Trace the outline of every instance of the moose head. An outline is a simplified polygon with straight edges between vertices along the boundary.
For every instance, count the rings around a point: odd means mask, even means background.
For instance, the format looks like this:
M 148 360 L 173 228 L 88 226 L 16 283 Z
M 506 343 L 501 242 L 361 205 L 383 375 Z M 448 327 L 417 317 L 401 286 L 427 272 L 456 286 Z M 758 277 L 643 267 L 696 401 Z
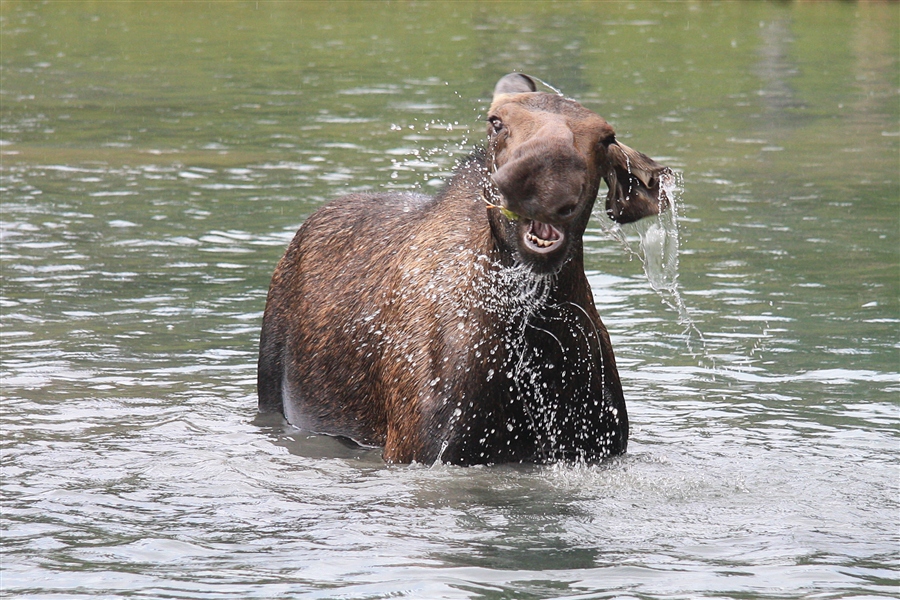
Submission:
M 671 170 L 617 140 L 614 129 L 606 120 L 572 100 L 554 93 L 538 92 L 535 80 L 523 73 L 505 75 L 497 84 L 488 115 L 488 167 L 490 172 L 485 191 L 486 199 L 503 210 L 492 212 L 492 228 L 502 243 L 517 252 L 521 260 L 539 272 L 555 273 L 580 245 L 602 180 L 607 184 L 606 212 L 615 221 L 626 224 L 667 209 L 667 199 L 659 194 L 661 178 L 671 177 Z

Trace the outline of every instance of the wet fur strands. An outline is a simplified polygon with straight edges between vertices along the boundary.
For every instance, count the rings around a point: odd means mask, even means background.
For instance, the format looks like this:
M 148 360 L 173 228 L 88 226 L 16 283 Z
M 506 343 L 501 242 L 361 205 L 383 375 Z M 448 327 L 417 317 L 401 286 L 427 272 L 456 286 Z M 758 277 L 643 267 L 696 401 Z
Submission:
M 487 146 L 461 163 L 445 188 L 435 198 L 413 194 L 355 194 L 341 198 L 317 211 L 303 224 L 274 271 L 261 332 L 258 382 L 260 411 L 282 413 L 291 424 L 308 431 L 347 437 L 363 445 L 382 446 L 387 461 L 468 464 L 566 460 L 595 461 L 626 451 L 629 422 L 613 353 L 584 273 L 581 240 L 602 178 L 611 185 L 606 207 L 610 216 L 624 222 L 659 212 L 658 180 L 669 170 L 616 141 L 611 126 L 573 101 L 538 92 L 532 79 L 516 73 L 499 80 L 489 115 Z

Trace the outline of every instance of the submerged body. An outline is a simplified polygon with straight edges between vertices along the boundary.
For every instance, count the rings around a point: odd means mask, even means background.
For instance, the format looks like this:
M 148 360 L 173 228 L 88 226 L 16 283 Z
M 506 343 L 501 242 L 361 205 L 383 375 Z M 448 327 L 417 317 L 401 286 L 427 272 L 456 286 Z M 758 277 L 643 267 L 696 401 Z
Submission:
M 611 184 L 607 210 L 621 220 L 659 211 L 653 188 L 633 175 L 639 165 L 655 168 L 654 177 L 666 169 L 624 146 L 636 164 L 615 170 L 612 127 L 574 102 L 543 98 L 523 75 L 501 79 L 492 109 L 490 146 L 461 164 L 444 190 L 434 198 L 412 194 L 348 195 L 319 210 L 303 224 L 276 269 L 269 292 L 261 336 L 259 370 L 259 408 L 265 412 L 281 411 L 290 423 L 308 431 L 348 437 L 361 444 L 384 447 L 384 459 L 394 462 L 500 463 L 514 461 L 597 460 L 626 451 L 628 419 L 611 344 L 597 312 L 583 266 L 581 238 L 602 176 Z M 560 106 L 575 113 L 566 123 L 589 121 L 590 140 L 574 126 L 520 119 L 530 100 L 538 100 L 542 110 Z M 627 179 L 633 197 L 615 197 L 617 175 Z

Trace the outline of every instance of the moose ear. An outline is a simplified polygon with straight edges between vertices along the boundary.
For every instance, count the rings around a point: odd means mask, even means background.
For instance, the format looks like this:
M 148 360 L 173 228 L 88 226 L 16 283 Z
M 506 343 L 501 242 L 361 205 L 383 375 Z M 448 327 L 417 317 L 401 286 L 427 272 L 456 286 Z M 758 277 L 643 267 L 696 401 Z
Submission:
M 511 73 L 501 78 L 495 86 L 493 98 L 496 100 L 498 96 L 506 94 L 512 94 L 534 92 L 537 90 L 537 84 L 530 76 L 520 73 Z
M 606 201 L 606 212 L 615 221 L 622 224 L 633 222 L 645 217 L 661 213 L 668 208 L 669 202 L 665 194 L 660 195 L 661 178 L 673 177 L 671 169 L 657 163 L 647 156 L 617 141 L 601 144 L 601 171 L 609 189 Z

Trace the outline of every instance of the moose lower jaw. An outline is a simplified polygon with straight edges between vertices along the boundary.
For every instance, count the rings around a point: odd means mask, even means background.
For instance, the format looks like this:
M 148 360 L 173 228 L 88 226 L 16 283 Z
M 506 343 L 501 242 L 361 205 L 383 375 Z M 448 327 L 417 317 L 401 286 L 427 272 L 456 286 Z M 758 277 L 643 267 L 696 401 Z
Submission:
M 549 254 L 563 247 L 565 238 L 565 235 L 562 230 L 550 224 L 535 220 L 529 220 L 524 230 L 523 239 L 525 247 L 530 251 L 539 254 Z

